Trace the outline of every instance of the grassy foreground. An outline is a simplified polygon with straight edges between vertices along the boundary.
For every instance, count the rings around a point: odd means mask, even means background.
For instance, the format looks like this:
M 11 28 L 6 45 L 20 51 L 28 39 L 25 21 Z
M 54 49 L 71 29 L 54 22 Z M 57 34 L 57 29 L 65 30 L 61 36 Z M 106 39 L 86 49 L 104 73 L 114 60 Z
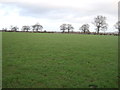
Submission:
M 91 87 L 104 88 L 117 88 L 118 86 L 117 78 L 118 76 L 118 65 L 117 67 L 118 61 L 118 50 L 118 41 L 117 43 L 118 37 L 116 36 L 112 36 L 90 35 L 68 34 L 56 34 L 34 33 L 26 33 L 8 32 L 4 32 L 3 35 L 3 88 L 57 88 L 87 88 Z

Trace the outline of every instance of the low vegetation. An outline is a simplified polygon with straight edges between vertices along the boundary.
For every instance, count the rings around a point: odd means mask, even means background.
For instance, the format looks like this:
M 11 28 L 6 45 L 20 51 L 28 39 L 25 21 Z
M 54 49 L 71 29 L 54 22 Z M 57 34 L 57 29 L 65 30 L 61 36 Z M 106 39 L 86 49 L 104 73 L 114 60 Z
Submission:
M 118 47 L 118 37 L 114 36 L 106 35 L 92 35 L 70 34 L 60 34 L 38 33 L 27 33 L 7 32 L 3 32 L 3 88 L 117 88 L 118 86 L 118 72 L 117 68 L 118 62 L 118 57 L 117 53 Z

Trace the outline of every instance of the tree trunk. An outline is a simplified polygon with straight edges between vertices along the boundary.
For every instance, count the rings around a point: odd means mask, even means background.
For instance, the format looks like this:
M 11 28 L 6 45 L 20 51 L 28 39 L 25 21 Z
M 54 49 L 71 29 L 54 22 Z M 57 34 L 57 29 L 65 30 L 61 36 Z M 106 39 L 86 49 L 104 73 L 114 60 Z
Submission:
M 38 29 L 36 29 L 36 32 L 38 32 Z
M 84 33 L 85 35 L 85 31 L 84 29 Z
M 69 34 L 69 30 L 68 28 L 68 32 Z
M 63 32 L 64 34 L 64 29 Z
M 98 31 L 97 29 L 97 34 L 99 34 L 100 27 L 97 27 Z
M 118 35 L 120 35 L 120 27 L 118 30 Z

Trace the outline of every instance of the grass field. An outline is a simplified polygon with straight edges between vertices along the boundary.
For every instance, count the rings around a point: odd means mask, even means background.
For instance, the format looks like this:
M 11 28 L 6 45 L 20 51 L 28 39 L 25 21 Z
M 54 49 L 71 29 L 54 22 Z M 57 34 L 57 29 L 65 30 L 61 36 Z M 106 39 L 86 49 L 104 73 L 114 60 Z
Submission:
M 118 86 L 117 78 L 118 76 L 118 53 L 118 38 L 117 36 L 103 35 L 91 35 L 69 34 L 61 34 L 29 33 L 5 32 L 4 32 L 3 35 L 3 88 L 57 88 L 88 88 L 96 86 L 98 88 L 117 88 Z

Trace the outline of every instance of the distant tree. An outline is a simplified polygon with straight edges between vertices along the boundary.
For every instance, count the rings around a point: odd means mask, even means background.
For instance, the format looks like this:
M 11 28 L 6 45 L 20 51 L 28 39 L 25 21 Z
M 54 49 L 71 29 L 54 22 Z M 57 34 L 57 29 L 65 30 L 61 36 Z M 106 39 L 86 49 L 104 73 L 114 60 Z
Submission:
M 23 26 L 22 29 L 22 31 L 27 31 L 27 33 L 29 29 L 30 31 L 30 26 Z
M 119 21 L 114 25 L 117 30 L 118 28 L 118 32 L 120 36 L 120 21 Z
M 67 25 L 66 24 L 62 24 L 60 27 L 60 31 L 61 29 L 64 33 L 67 27 Z
M 61 29 L 64 33 L 66 29 L 67 31 L 68 29 L 68 33 L 69 33 L 71 29 L 73 32 L 74 27 L 70 24 L 62 24 L 60 27 L 60 31 Z
M 7 28 L 2 28 L 2 31 L 6 32 L 7 30 Z
M 97 28 L 96 29 L 98 34 L 100 30 L 107 30 L 108 23 L 107 25 L 106 21 L 106 17 L 100 15 L 98 16 L 95 18 L 94 17 L 94 22 L 93 23 Z
M 34 31 L 38 32 L 38 31 L 43 29 L 43 26 L 38 23 L 36 23 L 36 24 L 32 26 L 33 30 L 34 33 Z
M 82 30 L 82 32 L 87 33 L 89 32 L 89 26 L 90 28 L 89 24 L 83 24 L 80 28 L 79 30 Z
M 67 24 L 67 28 L 65 29 L 67 29 L 69 34 L 70 30 L 74 31 L 73 30 L 74 28 L 71 24 Z
M 47 32 L 45 29 L 44 32 Z
M 12 31 L 16 32 L 19 28 L 16 26 L 11 26 L 11 31 Z

